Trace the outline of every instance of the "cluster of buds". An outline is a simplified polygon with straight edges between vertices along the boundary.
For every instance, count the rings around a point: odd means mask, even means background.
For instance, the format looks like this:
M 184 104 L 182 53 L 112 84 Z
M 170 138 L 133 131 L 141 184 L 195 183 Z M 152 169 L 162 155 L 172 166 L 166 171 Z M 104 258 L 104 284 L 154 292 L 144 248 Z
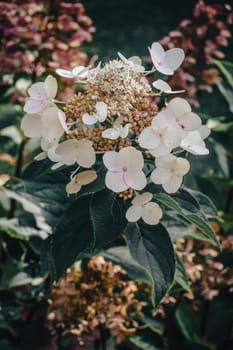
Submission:
M 212 85 L 219 80 L 219 70 L 213 66 L 213 59 L 223 59 L 225 55 L 222 49 L 227 47 L 231 36 L 231 28 L 233 24 L 233 14 L 231 6 L 218 3 L 216 4 L 206 5 L 203 0 L 199 0 L 196 5 L 191 19 L 186 19 L 182 20 L 176 29 L 172 31 L 159 42 L 167 48 L 180 47 L 184 50 L 186 57 L 182 66 L 168 82 L 173 88 L 185 90 L 191 104 L 198 106 L 199 104 L 195 96 L 198 90 L 203 90 L 208 92 L 212 91 Z
M 138 289 L 136 285 L 133 281 L 126 280 L 126 272 L 119 266 L 105 261 L 102 256 L 97 256 L 90 259 L 86 271 L 81 271 L 74 267 L 69 269 L 64 277 L 60 279 L 57 285 L 53 288 L 47 317 L 51 330 L 54 335 L 73 335 L 80 345 L 84 345 L 93 334 L 99 336 L 95 332 L 101 328 L 109 331 L 115 337 L 117 342 L 121 343 L 126 337 L 135 333 L 138 327 L 138 323 L 134 319 L 135 315 L 141 314 L 142 304 L 136 297 Z
M 161 185 L 164 191 L 170 194 L 175 193 L 181 186 L 184 175 L 188 173 L 190 166 L 189 161 L 183 157 L 177 157 L 179 153 L 188 152 L 195 155 L 205 155 L 209 153 L 204 141 L 210 131 L 207 126 L 202 125 L 202 121 L 198 115 L 192 112 L 189 103 L 182 98 L 176 97 L 165 103 L 164 109 L 159 110 L 155 101 L 157 96 L 170 94 L 174 93 L 167 83 L 159 79 L 150 84 L 146 76 L 156 71 L 171 76 L 184 60 L 184 53 L 182 49 L 176 48 L 165 51 L 159 43 L 153 43 L 150 49 L 150 53 L 153 64 L 151 71 L 146 71 L 139 57 L 132 57 L 127 59 L 119 52 L 119 59 L 109 61 L 103 66 L 99 64 L 93 68 L 79 66 L 72 70 L 58 69 L 57 73 L 66 78 L 71 78 L 83 85 L 82 89 L 66 102 L 63 110 L 58 107 L 60 101 L 56 101 L 57 87 L 57 80 L 49 74 L 44 82 L 35 83 L 28 89 L 29 97 L 24 107 L 25 114 L 21 126 L 26 136 L 40 138 L 42 151 L 35 159 L 39 160 L 47 157 L 54 162 L 52 169 L 56 169 L 62 166 L 76 166 L 70 176 L 70 180 L 66 187 L 67 194 L 75 194 L 84 186 L 96 180 L 97 176 L 94 166 L 98 154 L 106 169 L 105 184 L 107 188 L 118 194 L 125 199 L 133 198 L 132 203 L 125 214 L 129 222 L 136 222 L 141 218 L 148 224 L 153 225 L 158 224 L 162 216 L 162 211 L 158 204 L 154 202 L 152 194 L 148 192 L 141 192 L 146 186 L 149 181 Z M 155 158 L 151 176 L 147 178 L 144 170 L 145 160 L 149 157 Z

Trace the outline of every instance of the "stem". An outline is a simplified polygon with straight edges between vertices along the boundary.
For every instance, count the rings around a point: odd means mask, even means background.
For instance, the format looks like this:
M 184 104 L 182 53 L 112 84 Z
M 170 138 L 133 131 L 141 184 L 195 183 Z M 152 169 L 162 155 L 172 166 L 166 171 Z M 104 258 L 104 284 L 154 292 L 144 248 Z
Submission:
M 100 333 L 100 342 L 101 350 L 107 350 L 106 345 L 105 332 L 103 327 L 101 326 L 99 327 Z
M 173 333 L 173 327 L 171 327 L 171 324 L 173 321 L 176 311 L 178 308 L 183 298 L 183 292 L 181 292 L 178 296 L 175 304 L 170 313 L 166 312 L 166 325 L 164 329 L 163 336 L 163 337 L 167 339 L 168 350 L 169 349 L 173 349 L 175 350 L 173 346 L 174 343 L 172 339 L 173 339 L 174 334 Z
M 200 329 L 200 336 L 203 338 L 207 337 L 206 336 L 206 334 L 208 319 L 210 307 L 210 301 L 208 300 L 206 300 L 204 304 L 203 316 Z
M 20 144 L 18 152 L 18 156 L 15 169 L 15 177 L 20 177 L 23 163 L 23 153 L 25 145 L 26 145 L 27 139 L 23 139 Z M 16 201 L 13 199 L 11 199 L 10 204 L 10 209 L 8 215 L 8 219 L 9 219 L 13 218 L 16 207 Z

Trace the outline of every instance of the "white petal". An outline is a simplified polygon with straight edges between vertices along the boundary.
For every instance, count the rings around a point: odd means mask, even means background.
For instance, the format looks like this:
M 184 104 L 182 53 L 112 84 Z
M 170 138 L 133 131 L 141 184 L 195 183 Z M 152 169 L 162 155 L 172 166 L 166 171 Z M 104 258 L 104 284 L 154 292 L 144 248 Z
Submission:
M 131 208 L 130 206 L 126 212 L 126 218 L 128 221 L 129 222 L 136 222 L 141 218 L 142 214 L 143 208 L 138 206 L 131 206 Z
M 205 125 L 202 125 L 198 130 L 198 131 L 200 134 L 202 138 L 203 139 L 207 138 L 210 134 L 211 131 L 209 127 Z
M 144 160 L 141 152 L 137 150 L 133 147 L 125 147 L 119 151 L 119 154 L 122 165 L 127 168 L 127 170 L 131 169 L 137 171 L 135 170 L 140 170 L 143 168 L 144 164 Z
M 126 138 L 128 136 L 129 130 L 129 129 L 131 125 L 130 123 L 127 123 L 125 126 L 120 128 L 120 137 L 122 138 Z
M 119 52 L 117 52 L 117 53 L 119 57 L 124 63 L 128 64 L 128 60 L 124 55 Z
M 191 111 L 191 107 L 188 102 L 184 99 L 179 97 L 176 97 L 169 102 L 167 106 L 167 110 L 174 114 L 177 118 L 180 118 L 183 114 L 192 112 Z
M 84 185 L 90 184 L 92 182 L 96 180 L 97 176 L 97 175 L 96 171 L 91 170 L 87 170 L 77 174 L 76 177 L 76 179 L 79 184 L 83 186 Z
M 80 166 L 87 168 L 91 167 L 95 162 L 96 161 L 96 157 L 95 152 L 92 146 L 92 143 L 88 140 L 81 140 L 76 142 L 78 142 L 78 147 L 76 156 L 77 162 Z
M 51 100 L 55 98 L 57 93 L 57 88 L 58 88 L 56 79 L 51 75 L 50 75 L 45 79 L 44 86 L 47 98 Z
M 170 93 L 172 89 L 171 88 L 166 82 L 160 79 L 157 80 L 152 83 L 153 87 L 154 87 L 159 90 L 165 92 L 169 93 L 169 91 Z
M 37 161 L 39 161 L 47 158 L 47 152 L 42 152 L 40 153 L 36 156 L 33 158 Z
M 58 116 L 58 112 L 59 110 L 55 107 L 51 107 L 46 109 L 43 113 L 41 118 L 42 122 L 42 136 L 50 142 L 52 142 L 58 140 L 64 134 L 64 130 L 62 125 L 61 124 Z
M 26 136 L 35 138 L 37 137 L 41 137 L 41 131 L 42 127 L 41 116 L 38 114 L 26 114 L 23 118 L 21 122 L 21 128 Z
M 162 157 L 156 158 L 155 163 L 156 166 L 160 168 L 167 169 L 169 170 L 175 166 L 177 158 L 174 155 L 170 154 L 169 155 Z
M 73 76 L 77 78 L 85 78 L 87 77 L 89 72 L 88 73 L 88 68 L 83 66 L 78 66 L 76 67 L 72 70 L 72 72 Z
M 188 172 L 190 169 L 190 164 L 188 160 L 183 158 L 176 158 L 176 162 L 175 166 L 173 170 L 174 170 L 174 174 L 177 176 L 183 176 L 188 173 Z
M 143 209 L 142 218 L 144 221 L 145 222 L 150 225 L 154 225 L 158 224 L 163 214 L 161 209 L 159 205 L 153 202 L 152 202 L 145 204 L 145 205 Z
M 189 152 L 193 154 L 197 154 L 204 155 L 209 153 L 209 152 L 205 145 L 204 141 L 203 141 L 201 136 L 198 131 L 191 131 L 193 132 L 188 132 L 188 133 L 187 137 L 184 138 L 181 143 L 180 146 Z
M 31 98 L 35 100 L 42 100 L 47 99 L 46 91 L 45 90 L 44 86 L 44 82 L 37 82 L 39 83 L 35 83 L 28 89 L 28 93 Z
M 151 174 L 151 181 L 156 184 L 162 184 L 162 183 L 170 181 L 172 175 L 170 171 L 166 169 L 158 168 L 155 168 Z
M 92 125 L 96 123 L 98 119 L 97 119 L 96 115 L 90 115 L 86 113 L 84 115 L 83 113 L 82 119 L 83 123 L 87 125 Z
M 56 69 L 56 73 L 60 76 L 67 78 L 74 78 L 74 76 L 71 71 L 63 69 Z
M 23 108 L 25 112 L 32 114 L 34 113 L 38 113 L 44 110 L 47 106 L 49 102 L 48 100 L 37 100 L 30 98 L 26 101 L 26 103 Z
M 60 162 L 62 160 L 62 156 L 57 154 L 56 151 L 56 147 L 52 147 L 47 151 L 47 155 L 50 160 L 54 162 Z
M 169 155 L 172 149 L 173 148 L 169 147 L 161 140 L 160 144 L 155 148 L 151 149 L 149 149 L 150 153 L 155 157 L 159 157 L 167 155 Z
M 164 60 L 165 56 L 165 52 L 162 46 L 157 42 L 156 42 L 152 44 L 151 48 L 149 48 L 150 53 L 153 64 L 156 66 Z
M 184 130 L 189 131 L 196 130 L 200 128 L 201 126 L 201 120 L 199 116 L 197 114 L 190 112 L 191 113 L 186 113 L 182 115 L 179 119 L 179 124 Z
M 69 194 L 74 194 L 80 191 L 81 187 L 81 185 L 76 181 L 76 177 L 74 177 L 66 186 L 66 192 Z
M 106 175 L 105 180 L 106 187 L 110 189 L 114 192 L 118 193 L 126 190 L 129 188 L 129 187 L 130 186 L 125 183 L 124 174 L 123 172 L 116 172 L 108 171 Z
M 166 66 L 174 71 L 181 65 L 184 59 L 185 55 L 183 50 L 179 48 L 173 48 L 166 51 L 165 56 L 164 63 Z
M 113 128 L 109 128 L 105 130 L 102 133 L 102 137 L 105 138 L 114 140 L 118 138 L 120 135 L 120 130 L 118 129 Z
M 130 187 L 136 190 L 141 190 L 146 186 L 147 182 L 145 174 L 144 175 L 143 171 L 135 171 L 135 170 L 131 168 L 124 173 L 125 175 L 125 181 L 129 186 Z
M 114 151 L 107 151 L 103 156 L 103 162 L 106 168 L 112 171 L 122 171 L 122 163 L 120 158 L 119 153 L 118 153 Z
M 144 192 L 144 193 L 136 195 L 132 201 L 132 205 L 138 206 L 142 206 L 146 203 L 150 201 L 153 197 L 153 195 L 149 192 Z
M 74 164 L 76 162 L 78 149 L 78 141 L 76 140 L 66 140 L 58 145 L 56 152 L 57 154 L 62 156 L 62 160 L 64 164 L 69 166 L 70 165 Z
M 96 106 L 96 109 L 98 117 L 97 117 L 99 121 L 99 122 L 103 122 L 107 117 L 107 106 L 104 102 L 100 101 L 102 102 L 97 102 L 95 108 Z
M 141 133 L 139 136 L 138 140 L 139 144 L 142 148 L 151 149 L 152 149 L 158 146 L 160 142 L 160 138 L 158 134 L 153 127 L 146 127 Z
M 68 133 L 69 132 L 66 122 L 66 117 L 64 112 L 59 109 L 58 110 L 58 118 L 62 127 L 64 130 L 64 131 Z
M 162 186 L 164 190 L 168 193 L 173 193 L 177 192 L 177 191 L 181 185 L 182 183 L 183 177 L 175 176 L 177 175 L 172 175 L 172 176 L 169 182 L 163 183 Z

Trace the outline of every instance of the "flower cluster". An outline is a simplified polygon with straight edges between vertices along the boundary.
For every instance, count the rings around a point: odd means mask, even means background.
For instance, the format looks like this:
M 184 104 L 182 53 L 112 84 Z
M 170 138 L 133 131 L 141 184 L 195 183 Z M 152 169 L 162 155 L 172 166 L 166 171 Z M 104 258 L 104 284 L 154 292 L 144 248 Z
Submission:
M 181 153 L 191 153 L 195 155 L 205 155 L 209 152 L 205 145 L 204 139 L 209 135 L 209 129 L 203 125 L 199 116 L 191 111 L 189 103 L 182 98 L 177 97 L 170 100 L 160 111 L 155 102 L 155 97 L 162 94 L 166 95 L 172 92 L 169 86 L 160 79 L 150 84 L 146 76 L 155 70 L 171 76 L 184 60 L 184 50 L 174 48 L 167 51 L 158 43 L 153 43 L 150 50 L 153 66 L 151 71 L 146 71 L 139 57 L 132 57 L 128 59 L 119 53 L 119 59 L 110 61 L 103 66 L 100 64 L 93 68 L 86 68 L 79 66 L 71 71 L 58 68 L 57 73 L 66 78 L 74 79 L 82 85 L 82 89 L 66 102 L 64 111 L 56 106 L 60 102 L 56 100 L 57 88 L 57 81 L 53 76 L 49 75 L 44 82 L 35 83 L 28 90 L 29 97 L 24 107 L 26 114 L 23 119 L 21 125 L 26 137 L 40 137 L 42 152 L 35 158 L 39 160 L 47 157 L 54 162 L 52 169 L 58 168 L 63 165 L 68 166 L 75 166 L 66 189 L 68 194 L 75 194 L 84 186 L 96 180 L 97 174 L 94 167 L 97 157 L 106 167 L 105 186 L 125 199 L 134 198 L 126 213 L 126 218 L 133 223 L 141 218 L 148 224 L 153 225 L 158 223 L 163 215 L 161 209 L 154 201 L 152 194 L 147 192 L 139 192 L 145 189 L 149 181 L 161 185 L 166 193 L 175 193 L 180 187 L 184 177 L 190 169 L 189 161 L 183 157 L 176 157 Z M 154 168 L 150 176 L 146 176 L 145 167 L 145 159 L 149 159 Z
M 90 259 L 86 271 L 80 271 L 74 267 L 70 268 L 65 275 L 53 289 L 47 317 L 49 321 L 51 331 L 57 335 L 61 334 L 64 335 L 69 334 L 75 336 L 80 345 L 86 344 L 88 340 L 99 328 L 108 329 L 119 344 L 128 336 L 134 334 L 138 328 L 138 324 L 132 316 L 141 314 L 142 304 L 136 297 L 138 289 L 134 282 L 126 279 L 126 273 L 120 266 L 107 262 L 101 256 L 97 256 Z M 96 335 L 98 338 L 98 331 Z
M 219 71 L 213 64 L 213 59 L 222 59 L 225 55 L 223 49 L 227 47 L 231 36 L 233 21 L 232 9 L 230 5 L 221 4 L 219 3 L 207 5 L 204 0 L 199 0 L 195 7 L 192 18 L 182 20 L 176 29 L 171 32 L 159 42 L 167 48 L 179 47 L 183 49 L 186 55 L 184 63 L 174 76 L 169 79 L 169 83 L 173 88 L 186 91 L 190 103 L 198 106 L 199 104 L 195 96 L 198 90 L 203 90 L 208 92 L 212 92 L 212 85 L 218 81 L 219 77 Z

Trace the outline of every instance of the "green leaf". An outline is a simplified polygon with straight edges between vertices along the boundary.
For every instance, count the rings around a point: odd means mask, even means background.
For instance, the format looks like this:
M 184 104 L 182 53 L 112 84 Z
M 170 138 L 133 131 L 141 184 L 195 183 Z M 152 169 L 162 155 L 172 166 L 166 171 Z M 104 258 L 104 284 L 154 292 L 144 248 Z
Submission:
M 163 342 L 161 337 L 157 334 L 149 329 L 144 329 L 146 330 L 139 330 L 135 335 L 131 336 L 130 335 L 129 341 L 138 348 L 142 350 L 161 350 L 165 349 L 163 345 Z
M 228 83 L 231 87 L 232 89 L 233 87 L 233 77 L 231 73 L 226 69 L 224 63 L 226 64 L 227 62 L 222 61 L 222 62 L 218 60 L 214 60 L 214 62 L 220 70 L 221 72 L 224 76 Z M 229 61 L 228 65 L 232 66 L 232 65 Z
M 176 266 L 174 278 L 177 283 L 181 286 L 182 286 L 182 288 L 188 292 L 190 291 L 190 282 L 188 278 L 183 264 L 181 260 L 177 254 L 176 256 Z
M 194 224 L 197 228 L 199 230 L 207 237 L 216 245 L 221 249 L 221 247 L 215 233 L 210 226 L 206 220 L 201 210 L 198 210 L 199 204 L 197 203 L 195 198 L 191 196 L 191 194 L 186 191 L 182 190 L 182 191 L 177 192 L 177 194 L 172 197 L 164 193 L 155 195 L 155 199 L 170 209 L 174 210 L 179 216 L 189 223 Z M 179 204 L 174 198 L 174 197 L 180 201 L 183 205 L 182 208 Z M 197 211 L 197 214 L 188 214 L 188 212 L 193 212 Z M 180 221 L 178 217 L 174 216 L 174 219 Z M 189 199 L 189 195 L 192 199 L 192 203 Z M 202 198 L 202 202 L 205 199 L 205 198 Z
M 0 130 L 4 128 L 9 126 L 14 125 L 17 118 L 22 115 L 22 109 L 19 105 L 15 105 L 12 103 L 7 104 L 1 103 L 0 106 Z
M 55 232 L 43 243 L 41 252 L 44 272 L 47 268 L 52 274 L 52 278 L 56 279 L 64 273 L 69 266 L 82 257 L 86 255 L 92 255 L 98 252 L 105 247 L 110 242 L 114 240 L 123 230 L 126 224 L 125 217 L 125 212 L 122 206 L 122 200 L 111 191 L 106 189 L 91 195 L 87 195 L 76 200 L 70 205 L 56 225 Z
M 151 280 L 153 289 L 153 301 L 157 306 L 170 287 L 173 281 L 175 270 L 175 260 L 173 247 L 168 233 L 162 225 L 151 226 L 140 222 L 133 224 L 129 223 L 124 231 L 126 242 L 132 256 L 136 261 L 139 264 L 143 267 Z
M 146 272 L 144 268 L 135 261 L 132 257 L 127 246 L 117 246 L 119 247 L 114 247 L 106 250 L 101 254 L 108 260 L 110 260 L 116 264 L 122 266 L 127 272 L 130 278 L 134 280 L 140 280 L 145 282 L 151 284 L 151 279 Z

